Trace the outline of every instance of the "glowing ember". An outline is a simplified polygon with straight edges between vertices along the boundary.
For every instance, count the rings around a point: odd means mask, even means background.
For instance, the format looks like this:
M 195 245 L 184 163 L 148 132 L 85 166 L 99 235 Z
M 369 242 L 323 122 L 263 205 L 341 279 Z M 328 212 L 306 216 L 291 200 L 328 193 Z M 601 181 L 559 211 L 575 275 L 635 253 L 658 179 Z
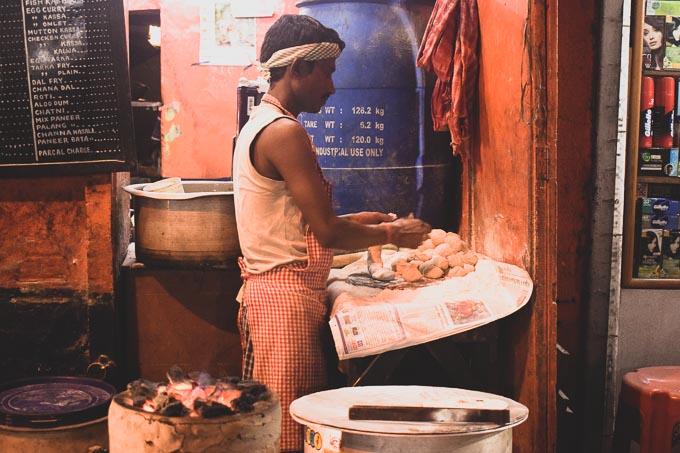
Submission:
M 142 409 L 147 412 L 151 412 L 151 413 L 155 412 L 155 408 L 151 403 L 151 401 L 145 401 L 143 405 L 142 404 Z
M 174 365 L 166 374 L 168 382 L 156 383 L 142 379 L 131 382 L 128 386 L 131 397 L 131 405 L 147 412 L 170 416 L 212 417 L 252 411 L 254 402 L 270 399 L 270 394 L 264 385 L 256 381 L 243 381 L 235 377 L 216 379 L 204 372 L 197 372 L 186 374 L 178 367 Z

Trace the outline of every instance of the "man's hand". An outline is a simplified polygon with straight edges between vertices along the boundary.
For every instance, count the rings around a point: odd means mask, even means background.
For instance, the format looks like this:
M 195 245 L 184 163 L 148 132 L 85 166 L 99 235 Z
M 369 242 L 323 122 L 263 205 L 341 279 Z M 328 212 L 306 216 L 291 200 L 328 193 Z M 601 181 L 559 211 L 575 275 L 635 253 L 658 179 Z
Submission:
M 410 217 L 397 219 L 389 224 L 392 229 L 392 242 L 399 247 L 416 248 L 425 240 L 427 239 L 428 235 L 431 230 L 431 226 L 427 223 L 419 219 L 413 218 L 411 214 Z
M 340 216 L 350 221 L 366 225 L 370 225 L 379 224 L 385 222 L 392 222 L 397 218 L 395 214 L 387 214 L 379 212 L 373 212 L 365 211 L 363 212 L 353 213 Z

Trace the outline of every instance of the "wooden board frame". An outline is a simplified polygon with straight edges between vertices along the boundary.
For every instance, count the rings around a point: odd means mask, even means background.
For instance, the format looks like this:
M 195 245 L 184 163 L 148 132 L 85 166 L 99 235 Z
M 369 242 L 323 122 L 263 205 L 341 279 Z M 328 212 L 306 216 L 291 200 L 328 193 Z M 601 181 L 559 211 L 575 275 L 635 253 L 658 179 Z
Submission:
M 6 29 L 8 43 L 0 52 L 0 68 L 6 88 L 0 97 L 0 116 L 4 119 L 0 126 L 0 176 L 45 176 L 130 171 L 135 167 L 134 147 L 124 8 L 120 0 L 105 0 L 95 3 L 77 3 L 48 6 L 41 0 L 12 0 L 11 4 L 3 6 L 0 22 Z

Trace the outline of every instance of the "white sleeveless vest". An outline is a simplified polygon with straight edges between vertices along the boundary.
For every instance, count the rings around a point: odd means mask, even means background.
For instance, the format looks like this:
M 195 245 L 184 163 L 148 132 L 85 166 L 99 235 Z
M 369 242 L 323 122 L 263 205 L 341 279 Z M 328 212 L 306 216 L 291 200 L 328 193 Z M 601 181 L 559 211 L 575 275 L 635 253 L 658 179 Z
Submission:
M 247 269 L 250 274 L 260 274 L 277 266 L 307 259 L 305 235 L 305 224 L 300 210 L 293 200 L 284 181 L 273 180 L 258 173 L 252 164 L 250 153 L 251 144 L 264 127 L 281 117 L 289 118 L 268 103 L 263 103 L 252 110 L 249 120 L 239 133 L 234 153 L 233 172 L 235 211 L 240 246 Z M 287 150 L 281 148 L 280 152 L 285 153 Z

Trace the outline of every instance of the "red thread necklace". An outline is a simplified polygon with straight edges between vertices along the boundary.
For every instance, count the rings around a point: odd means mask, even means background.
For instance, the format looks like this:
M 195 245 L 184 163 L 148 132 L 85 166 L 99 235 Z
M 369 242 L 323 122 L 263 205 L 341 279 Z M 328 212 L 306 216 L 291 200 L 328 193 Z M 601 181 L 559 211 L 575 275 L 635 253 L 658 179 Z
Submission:
M 269 103 L 279 108 L 282 112 L 288 116 L 289 116 L 297 121 L 297 118 L 290 112 L 286 109 L 285 108 L 277 98 L 273 96 L 266 92 L 262 98 L 262 101 Z
M 296 121 L 299 122 L 295 116 L 289 111 L 285 108 L 277 98 L 273 96 L 266 92 L 262 98 L 262 101 L 269 103 L 275 106 L 281 110 L 284 114 L 290 117 Z M 311 134 L 307 133 L 313 152 L 316 153 L 314 144 Z

